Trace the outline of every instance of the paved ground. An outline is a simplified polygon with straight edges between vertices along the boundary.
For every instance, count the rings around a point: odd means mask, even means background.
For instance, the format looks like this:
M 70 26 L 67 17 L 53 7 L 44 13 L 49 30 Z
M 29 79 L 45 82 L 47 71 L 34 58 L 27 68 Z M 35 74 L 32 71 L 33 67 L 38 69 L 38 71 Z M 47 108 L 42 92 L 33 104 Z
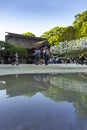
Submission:
M 54 64 L 50 65 L 52 64 L 47 65 L 47 66 L 43 64 L 44 65 L 38 65 L 30 64 L 32 65 L 28 64 L 21 64 L 17 66 L 16 65 L 12 66 L 11 64 L 8 65 L 4 64 L 0 64 L 0 75 L 5 75 L 20 74 L 25 74 L 40 73 L 81 73 L 79 72 L 83 73 L 87 73 L 87 65 L 82 65 L 78 64 L 80 65 L 72 64 L 66 64 L 68 65 L 64 64 Z

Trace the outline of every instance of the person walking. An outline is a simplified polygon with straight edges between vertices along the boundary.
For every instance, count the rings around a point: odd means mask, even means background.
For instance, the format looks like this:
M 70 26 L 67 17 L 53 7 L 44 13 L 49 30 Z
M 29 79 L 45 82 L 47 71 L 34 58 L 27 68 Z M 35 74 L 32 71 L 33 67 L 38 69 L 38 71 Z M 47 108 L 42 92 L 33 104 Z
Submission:
M 18 57 L 18 53 L 16 51 L 16 53 L 12 55 L 12 65 L 16 65 L 14 64 L 19 65 Z
M 19 65 L 19 61 L 18 57 L 19 57 L 17 52 L 15 53 L 16 65 Z
M 35 58 L 35 64 L 37 65 L 41 63 L 40 59 L 41 61 L 41 58 L 40 49 L 38 48 L 37 47 L 34 54 Z
M 43 52 L 43 56 L 45 65 L 48 65 L 48 62 L 50 57 L 50 53 L 48 49 L 48 46 L 45 46 Z

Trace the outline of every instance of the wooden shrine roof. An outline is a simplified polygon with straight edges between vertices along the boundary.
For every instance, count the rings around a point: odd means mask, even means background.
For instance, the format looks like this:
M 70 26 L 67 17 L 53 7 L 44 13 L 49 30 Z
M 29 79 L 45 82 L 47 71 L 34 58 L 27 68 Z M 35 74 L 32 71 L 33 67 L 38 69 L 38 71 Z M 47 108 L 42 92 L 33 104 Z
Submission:
M 47 39 L 39 37 L 30 36 L 26 36 L 19 34 L 12 33 L 8 32 L 6 32 L 7 34 L 5 36 L 5 41 L 9 42 L 11 44 L 21 46 L 25 48 L 32 49 L 37 47 L 41 47 L 49 44 L 47 40 Z

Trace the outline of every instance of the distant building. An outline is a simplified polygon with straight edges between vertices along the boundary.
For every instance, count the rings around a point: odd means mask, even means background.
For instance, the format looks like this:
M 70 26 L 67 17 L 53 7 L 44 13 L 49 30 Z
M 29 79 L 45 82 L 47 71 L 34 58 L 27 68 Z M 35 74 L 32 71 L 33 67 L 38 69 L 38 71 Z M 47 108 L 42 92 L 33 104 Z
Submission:
M 47 45 L 48 47 L 49 44 L 47 40 L 48 39 L 38 37 L 30 36 L 26 36 L 19 34 L 12 33 L 8 32 L 6 32 L 5 39 L 5 41 L 11 43 L 9 44 L 20 46 L 25 48 L 28 49 L 29 55 L 31 57 L 36 47 L 42 48 Z

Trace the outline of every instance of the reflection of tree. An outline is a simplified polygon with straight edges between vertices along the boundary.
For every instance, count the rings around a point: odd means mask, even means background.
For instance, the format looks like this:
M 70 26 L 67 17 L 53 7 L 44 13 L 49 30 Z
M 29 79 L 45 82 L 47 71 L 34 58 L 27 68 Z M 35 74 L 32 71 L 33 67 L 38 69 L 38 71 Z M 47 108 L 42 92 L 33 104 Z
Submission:
M 80 115 L 87 115 L 87 90 L 86 92 L 87 86 L 87 82 L 81 75 L 83 74 L 63 74 L 57 75 L 37 74 L 33 74 L 31 75 L 22 75 L 4 76 L 0 77 L 0 80 L 5 80 L 6 82 L 6 86 L 3 88 L 6 89 L 7 96 L 8 94 L 9 96 L 10 97 L 22 95 L 28 96 L 30 97 L 34 95 L 38 92 L 40 92 L 44 94 L 44 96 L 48 97 L 53 100 L 57 102 L 63 101 L 67 101 L 73 103 L 74 107 L 76 108 L 76 112 Z M 36 80 L 37 79 L 39 80 Z
M 42 93 L 46 96 L 49 97 L 53 100 L 57 102 L 62 101 L 74 102 L 73 103 L 74 107 L 75 106 L 77 114 L 78 112 L 80 116 L 81 115 L 87 115 L 87 81 L 83 79 L 81 79 L 83 78 L 79 76 L 81 75 L 75 74 L 68 74 L 64 75 L 57 75 L 51 76 L 50 80 L 51 82 L 51 86 L 49 86 L 48 90 Z M 79 86 L 80 85 L 82 86 Z
M 70 90 L 66 90 L 62 88 L 62 89 L 58 87 L 60 86 L 50 86 L 47 91 L 42 92 L 44 95 L 57 102 L 63 101 L 67 101 L 73 103 L 73 105 L 76 109 L 76 112 L 80 114 L 78 115 L 86 115 L 87 117 L 87 95 L 79 93 L 80 92 L 75 92 Z
M 87 94 L 87 81 L 83 80 L 82 77 L 81 77 L 77 75 L 76 76 L 72 74 L 73 75 L 68 74 L 67 75 L 57 76 L 56 75 L 50 79 L 51 84 L 57 86 L 59 83 L 59 88 L 62 88 L 67 90 L 71 90 L 77 92 L 75 91 L 80 92 Z
M 87 74 L 85 73 L 80 73 L 80 75 L 83 79 L 84 77 L 84 80 L 87 80 Z
M 0 84 L 0 90 L 4 90 L 6 86 L 6 84 Z
M 74 107 L 76 108 L 77 114 L 78 112 L 80 116 L 87 116 L 87 95 L 81 94 L 80 95 L 78 99 L 78 102 L 74 102 Z

